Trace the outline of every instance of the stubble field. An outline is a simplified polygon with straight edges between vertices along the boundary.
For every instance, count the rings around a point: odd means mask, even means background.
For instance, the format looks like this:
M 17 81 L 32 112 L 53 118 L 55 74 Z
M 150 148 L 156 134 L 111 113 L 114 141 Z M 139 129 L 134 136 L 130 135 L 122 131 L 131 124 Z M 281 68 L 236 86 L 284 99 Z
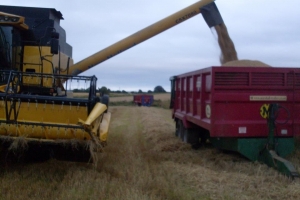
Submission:
M 110 98 L 110 102 L 132 102 L 133 100 L 133 94 L 129 93 L 113 93 L 109 94 Z M 155 100 L 159 100 L 164 101 L 170 100 L 170 93 L 150 93 L 150 95 L 153 95 Z M 88 93 L 73 93 L 73 96 L 76 97 L 82 97 L 80 98 L 86 97 L 86 98 L 88 97 Z
M 91 164 L 67 162 L 52 160 L 40 163 L 10 164 L 0 163 L 0 199 L 128 199 L 132 200 L 155 199 L 246 199 L 300 199 L 300 183 L 299 179 L 291 180 L 281 175 L 276 171 L 262 164 L 250 162 L 238 155 L 221 152 L 208 144 L 195 151 L 190 146 L 180 141 L 174 134 L 174 123 L 171 118 L 171 111 L 166 109 L 150 107 L 118 106 L 111 106 L 112 119 L 108 144 L 103 153 L 99 153 L 99 161 L 95 167 Z M 290 159 L 296 166 L 299 172 L 300 163 L 299 159 L 300 155 L 297 151 Z

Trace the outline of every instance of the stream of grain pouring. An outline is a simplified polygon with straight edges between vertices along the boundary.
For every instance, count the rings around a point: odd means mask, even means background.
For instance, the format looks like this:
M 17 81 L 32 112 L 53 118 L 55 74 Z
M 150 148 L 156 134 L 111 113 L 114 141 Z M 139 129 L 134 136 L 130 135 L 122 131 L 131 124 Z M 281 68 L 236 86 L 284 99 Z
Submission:
M 243 67 L 247 66 L 254 67 L 272 67 L 260 61 L 254 60 L 239 60 L 238 57 L 236 49 L 234 44 L 230 37 L 226 27 L 225 23 L 222 23 L 213 27 L 216 30 L 218 38 L 218 42 L 221 52 L 220 61 L 222 66 L 236 66 Z

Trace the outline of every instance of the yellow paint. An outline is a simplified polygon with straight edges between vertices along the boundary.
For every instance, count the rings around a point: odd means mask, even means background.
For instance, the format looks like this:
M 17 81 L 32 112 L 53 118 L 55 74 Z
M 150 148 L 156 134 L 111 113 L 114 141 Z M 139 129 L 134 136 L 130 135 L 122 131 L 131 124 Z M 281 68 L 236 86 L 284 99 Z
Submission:
M 103 113 L 105 112 L 107 108 L 106 105 L 99 103 L 97 103 L 94 107 L 90 114 L 86 120 L 86 121 L 79 119 L 79 123 L 82 124 L 86 131 L 91 133 L 98 137 L 99 137 L 100 141 L 102 142 L 106 141 L 110 122 L 110 118 L 111 114 L 109 113 Z
M 96 103 L 96 104 L 91 112 L 89 116 L 85 122 L 86 125 L 91 125 L 92 122 L 96 120 L 96 117 L 97 119 L 100 115 L 101 114 L 107 109 L 106 105 L 100 103 Z
M 100 140 L 102 141 L 106 141 L 107 139 L 108 132 L 111 118 L 111 113 L 107 112 L 109 113 L 106 113 L 104 114 L 100 128 Z
M 23 81 L 24 85 L 29 85 L 33 86 L 35 85 L 39 86 L 39 85 L 43 84 L 43 87 L 53 88 L 54 79 L 50 76 L 53 74 L 55 68 L 59 69 L 59 55 L 52 55 L 50 51 L 50 47 L 46 46 L 39 47 L 35 46 L 26 46 L 24 47 L 23 66 L 23 72 L 33 72 L 38 73 L 49 74 L 49 76 L 39 77 L 33 75 L 31 76 L 23 76 Z M 60 53 L 60 62 L 61 72 L 62 74 L 67 72 L 68 56 L 62 53 Z M 73 65 L 73 59 L 70 58 L 69 65 Z M 41 56 L 45 58 L 41 62 Z
M 23 72 L 32 72 L 36 73 L 53 74 L 53 68 L 51 63 L 49 62 L 52 62 L 52 56 L 50 52 L 50 47 L 44 46 L 40 47 L 36 46 L 25 46 L 24 48 L 23 63 Z M 40 77 L 42 76 L 37 76 L 31 75 L 33 76 L 24 76 L 23 79 L 23 84 L 25 85 L 29 85 L 33 86 L 35 85 L 40 86 L 42 83 L 44 87 L 49 87 L 49 88 L 53 87 L 53 78 L 49 77 L 45 78 Z M 45 60 L 41 61 L 41 56 L 45 56 L 45 58 L 50 61 Z
M 260 115 L 263 116 L 261 117 L 265 119 L 268 118 L 269 113 L 268 109 L 269 111 L 269 108 L 270 104 L 263 104 L 260 109 Z
M 67 54 L 61 53 L 60 54 L 54 55 L 52 59 L 53 64 L 54 68 L 59 69 L 59 58 L 60 60 L 60 73 L 65 74 L 66 74 L 67 71 L 68 61 L 69 56 L 65 55 Z M 73 64 L 73 60 L 71 57 L 69 61 L 69 66 L 72 66 Z
M 4 92 L 2 93 L 6 92 L 7 85 L 6 84 L 4 85 L 0 85 L 0 92 Z M 13 93 L 12 90 L 12 84 L 9 84 L 9 87 L 7 92 L 9 93 Z M 17 86 L 16 90 L 17 89 L 16 91 L 19 92 L 20 90 L 20 86 Z
M 57 127 L 52 127 L 48 126 L 46 127 L 34 125 L 29 125 L 17 124 L 19 125 L 13 124 L 9 124 L 1 123 L 0 126 L 0 135 L 6 136 L 17 137 L 23 136 L 25 138 L 47 139 L 57 140 L 60 139 L 74 139 L 85 140 L 89 140 L 90 138 L 89 134 L 82 129 L 61 128 Z M 25 121 L 28 122 L 30 121 Z
M 32 101 L 28 102 L 21 102 L 18 118 L 21 121 L 25 120 L 27 121 L 31 121 L 45 123 L 71 124 L 77 124 L 79 118 L 87 119 L 87 106 L 84 105 L 80 106 L 69 104 L 70 105 L 60 104 L 52 104 L 49 101 L 50 104 L 43 103 L 39 103 Z M 1 100 L 0 107 L 0 119 L 5 119 L 5 105 L 3 100 Z M 8 107 L 10 108 L 12 102 L 8 101 Z M 17 106 L 19 106 L 19 102 L 16 102 Z M 14 116 L 11 116 L 12 120 Z
M 57 127 L 57 125 L 78 125 L 78 118 L 87 119 L 83 122 L 88 122 L 86 125 L 90 126 L 98 130 L 100 126 L 100 130 L 103 130 L 102 135 L 107 135 L 110 118 L 105 117 L 101 124 L 100 121 L 102 117 L 101 114 L 106 110 L 106 106 L 103 104 L 97 103 L 95 107 L 89 116 L 87 116 L 87 106 L 46 104 L 33 102 L 21 102 L 18 117 L 18 124 L 12 124 L 0 123 L 0 135 L 16 137 L 18 136 L 22 136 L 26 138 L 47 139 L 55 140 L 60 139 L 69 139 L 90 140 L 91 138 L 88 131 L 83 124 L 79 129 L 69 128 L 65 128 Z M 4 100 L 0 101 L 0 120 L 6 120 Z M 41 125 L 28 125 L 20 124 L 21 122 L 34 123 L 40 123 Z M 91 133 L 100 139 L 101 131 L 100 134 L 95 131 Z M 105 141 L 108 136 L 102 136 L 100 141 Z M 43 124 L 49 124 L 54 126 L 41 126 Z M 12 102 L 8 102 L 8 106 L 9 108 Z M 14 119 L 13 113 L 10 119 Z M 16 102 L 17 106 L 19 106 L 19 102 Z M 103 122 L 103 129 L 101 127 Z
M 18 20 L 14 22 L 10 21 L 2 21 L 1 19 L 0 24 L 7 25 L 12 25 L 22 30 L 27 30 L 29 29 L 28 25 L 25 24 L 25 18 L 21 16 L 11 14 L 2 12 L 0 12 L 0 16 L 9 17 L 18 18 Z

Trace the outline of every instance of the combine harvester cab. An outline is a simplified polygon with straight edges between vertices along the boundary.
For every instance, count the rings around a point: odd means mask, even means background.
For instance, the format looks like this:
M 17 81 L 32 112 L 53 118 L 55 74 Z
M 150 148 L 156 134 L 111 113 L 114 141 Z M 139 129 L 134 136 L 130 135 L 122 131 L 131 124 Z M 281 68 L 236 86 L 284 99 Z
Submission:
M 107 110 L 108 106 L 108 96 L 99 97 L 96 93 L 97 81 L 96 76 L 69 76 L 69 68 L 73 65 L 72 54 L 72 47 L 66 43 L 66 33 L 58 23 L 62 18 L 62 14 L 54 9 L 5 6 L 0 6 L 0 21 L 0 57 L 0 127 L 1 153 L 8 159 L 15 154 L 21 154 L 28 155 L 28 159 L 41 156 L 40 159 L 45 159 L 50 156 L 58 159 L 78 161 L 96 161 L 95 153 L 101 149 L 106 143 L 110 120 L 110 114 Z M 66 90 L 72 87 L 89 88 L 88 98 L 73 98 L 71 92 Z
M 300 98 L 299 94 L 300 86 L 300 70 L 295 68 L 251 67 L 212 67 L 172 77 L 171 78 L 171 108 L 173 108 L 173 117 L 176 123 L 176 135 L 184 141 L 194 145 L 198 145 L 208 139 L 216 148 L 238 152 L 247 158 L 253 161 L 261 161 L 277 169 L 288 176 L 293 177 L 299 177 L 298 173 L 291 163 L 283 158 L 292 153 L 295 147 L 295 137 L 299 136 L 300 118 Z

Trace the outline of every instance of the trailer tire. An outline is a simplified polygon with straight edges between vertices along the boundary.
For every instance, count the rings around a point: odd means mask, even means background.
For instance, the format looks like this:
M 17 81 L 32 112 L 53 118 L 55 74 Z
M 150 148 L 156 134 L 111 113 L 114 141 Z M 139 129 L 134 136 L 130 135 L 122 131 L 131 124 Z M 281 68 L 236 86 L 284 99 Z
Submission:
M 193 146 L 198 146 L 199 144 L 199 131 L 198 133 L 197 129 L 185 129 L 184 134 L 183 141 L 186 143 L 188 143 L 192 145 Z
M 175 123 L 175 136 L 178 137 L 180 131 L 179 128 L 180 130 L 179 126 L 179 122 L 178 121 L 180 120 L 176 120 Z
M 189 129 L 185 129 L 183 135 L 183 142 L 188 143 L 189 143 Z
M 200 132 L 199 136 L 201 140 L 201 144 L 204 145 L 205 145 L 206 141 L 210 138 L 210 134 L 208 130 L 202 128 L 202 129 L 199 130 L 199 134 Z
M 178 139 L 179 137 L 182 141 L 183 140 L 185 128 L 183 123 L 182 120 L 178 120 L 178 127 L 179 125 L 178 129 L 179 127 L 178 134 Z

